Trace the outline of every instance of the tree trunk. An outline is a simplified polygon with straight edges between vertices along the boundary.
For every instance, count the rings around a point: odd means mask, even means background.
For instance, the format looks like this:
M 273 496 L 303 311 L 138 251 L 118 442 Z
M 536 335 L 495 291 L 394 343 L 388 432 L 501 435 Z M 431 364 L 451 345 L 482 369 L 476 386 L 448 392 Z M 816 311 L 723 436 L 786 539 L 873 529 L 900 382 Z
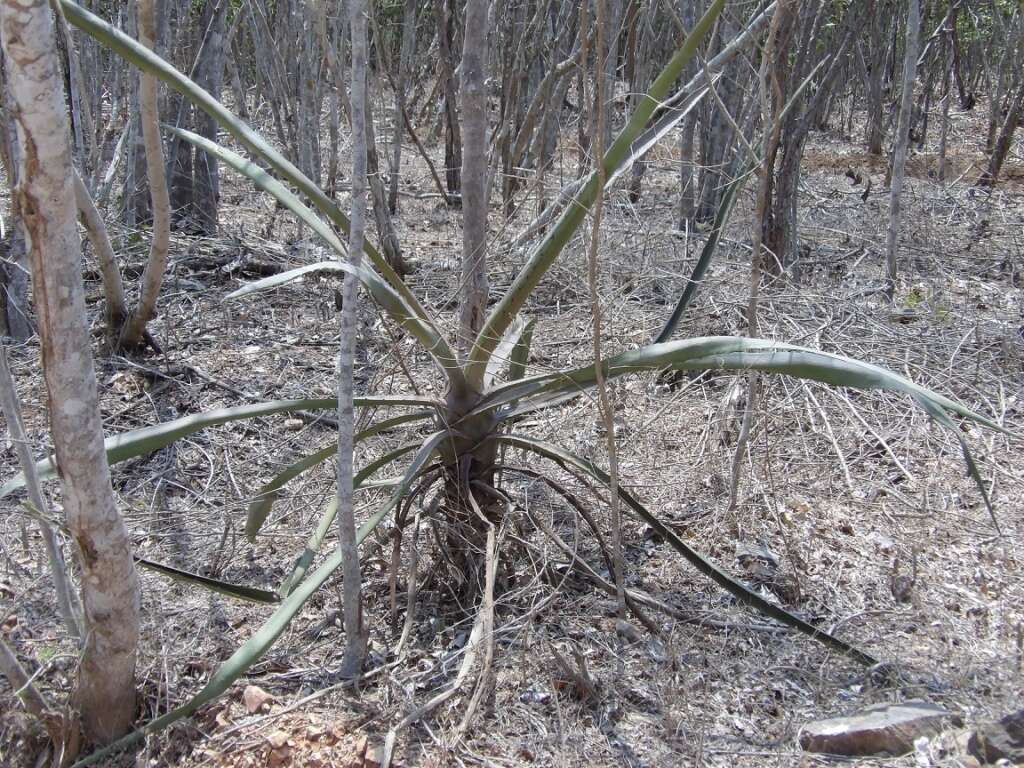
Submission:
M 367 156 L 367 179 L 373 203 L 372 208 L 381 250 L 389 265 L 401 276 L 408 274 L 409 269 L 403 257 L 400 242 L 389 211 L 384 183 L 379 170 L 379 155 L 377 151 L 371 103 L 367 100 L 365 111 L 366 116 Z
M 947 147 L 950 121 L 949 116 L 950 101 L 952 96 L 951 89 L 951 77 L 952 67 L 951 56 L 946 64 L 943 85 L 943 97 L 941 101 L 941 117 L 938 156 L 938 180 L 942 182 L 946 181 L 947 163 Z
M 129 79 L 128 90 L 128 126 L 126 167 L 123 183 L 123 196 L 122 220 L 126 228 L 133 229 L 147 224 L 151 218 L 151 204 L 147 178 L 147 167 L 140 106 L 140 85 L 141 75 L 132 67 L 132 75 Z M 134 13 L 127 11 L 128 23 L 128 35 L 137 34 L 137 5 Z
M 28 271 L 26 267 L 27 254 L 24 233 L 16 195 L 12 194 L 18 183 L 19 153 L 19 143 L 14 121 L 6 121 L 0 128 L 0 153 L 9 186 L 12 192 L 10 213 L 5 237 L 0 243 L 0 334 L 4 334 L 17 341 L 23 341 L 31 337 L 33 331 L 29 316 L 29 298 Z M 4 56 L 0 54 L 0 72 L 3 92 L 1 96 L 6 112 L 13 111 L 10 101 L 7 73 L 7 64 Z
M 902 79 L 901 105 L 892 162 L 892 176 L 890 192 L 886 258 L 887 281 L 890 298 L 894 291 L 897 274 L 897 240 L 900 227 L 901 199 L 909 137 L 911 110 L 913 103 L 913 91 L 916 74 L 920 20 L 920 9 L 919 0 L 909 0 L 909 5 L 906 30 L 904 69 Z
M 452 9 L 451 0 L 434 0 L 433 4 L 437 27 L 439 46 L 439 75 L 442 85 L 444 98 L 445 152 L 445 173 L 447 190 L 453 200 L 461 191 L 460 170 L 462 165 L 460 128 L 457 110 L 457 91 L 455 83 L 455 63 L 451 48 L 453 38 L 452 29 Z
M 52 436 L 60 472 L 67 523 L 80 554 L 82 592 L 87 638 L 79 670 L 78 696 L 86 737 L 96 743 L 108 742 L 129 730 L 135 715 L 134 675 L 139 628 L 138 586 L 127 528 L 116 508 L 105 454 L 81 273 L 81 250 L 75 219 L 76 210 L 68 126 L 59 67 L 56 59 L 53 20 L 47 0 L 4 0 L 0 6 L 3 46 L 10 69 L 10 86 L 23 154 L 17 193 L 30 245 L 29 251 L 40 330 Z
M 154 316 L 168 258 L 170 231 L 170 206 L 159 121 L 157 90 L 157 81 L 154 75 L 141 73 L 139 91 L 140 112 L 145 146 L 146 166 L 152 204 L 153 216 L 150 253 L 143 275 L 138 305 L 126 324 L 120 344 L 127 349 L 136 349 L 142 346 L 147 335 L 147 324 Z M 140 43 L 153 50 L 156 42 L 156 18 L 153 0 L 137 0 L 137 12 Z
M 198 85 L 219 99 L 223 88 L 223 78 L 225 66 L 225 30 L 228 5 L 227 0 L 207 0 L 200 22 L 200 28 L 204 35 L 194 78 Z M 219 185 L 218 165 L 214 156 L 207 152 L 196 150 L 193 167 L 194 179 L 194 214 L 200 233 L 206 236 L 215 236 L 218 230 Z M 203 112 L 196 110 L 196 129 L 198 134 L 212 141 L 217 141 L 217 125 L 213 118 Z
M 397 81 L 395 92 L 396 105 L 395 109 L 393 141 L 394 149 L 392 174 L 389 182 L 388 205 L 390 211 L 393 215 L 397 210 L 401 165 L 403 126 L 402 116 L 406 109 L 406 90 L 416 45 L 416 0 L 405 0 L 403 13 L 401 45 Z
M 487 0 L 468 0 L 465 12 L 465 27 L 461 85 L 462 141 L 463 239 L 462 274 L 458 339 L 458 355 L 464 360 L 484 320 L 488 294 L 487 260 L 488 164 L 488 130 L 486 80 L 487 22 Z
M 868 153 L 874 155 L 882 155 L 885 134 L 883 115 L 883 84 L 885 69 L 883 62 L 885 44 L 882 32 L 881 18 L 883 14 L 881 8 L 873 7 L 870 16 L 870 37 L 869 54 L 866 58 L 865 67 L 868 77 L 865 87 L 867 98 L 868 113 L 865 127 L 866 131 L 865 137 Z
M 358 318 L 358 278 L 352 274 L 345 274 L 341 315 L 338 388 L 338 505 L 339 545 L 343 559 L 343 619 L 346 641 L 341 671 L 342 677 L 355 678 L 361 673 L 366 647 L 366 636 L 362 620 L 361 576 L 354 515 L 353 461 L 354 443 L 354 363 Z M 351 80 L 352 158 L 352 191 L 349 259 L 355 267 L 361 262 L 365 231 L 367 170 L 367 82 L 367 13 L 366 0 L 353 0 L 350 9 L 352 52 Z
M 1024 82 L 1021 82 L 1012 98 L 1003 123 L 990 155 L 988 165 L 981 175 L 977 182 L 979 186 L 990 187 L 995 186 L 1003 164 L 1013 142 L 1014 133 L 1024 117 Z

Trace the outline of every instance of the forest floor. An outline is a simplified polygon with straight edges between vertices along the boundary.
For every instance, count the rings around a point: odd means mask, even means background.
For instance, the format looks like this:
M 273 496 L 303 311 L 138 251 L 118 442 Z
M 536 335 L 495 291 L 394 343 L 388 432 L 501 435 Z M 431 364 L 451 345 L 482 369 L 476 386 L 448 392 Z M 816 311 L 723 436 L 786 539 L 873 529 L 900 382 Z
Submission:
M 1018 442 L 971 426 L 963 428 L 995 503 L 999 533 L 964 468 L 958 442 L 904 397 L 843 391 L 781 378 L 765 379 L 736 509 L 728 513 L 728 480 L 744 394 L 733 374 L 678 378 L 634 377 L 614 385 L 621 480 L 692 545 L 741 578 L 749 577 L 738 555 L 765 547 L 780 563 L 773 599 L 895 666 L 890 674 L 875 675 L 798 634 L 782 630 L 731 600 L 632 520 L 625 522 L 627 581 L 675 607 L 675 617 L 652 613 L 662 635 L 617 631 L 615 601 L 575 576 L 564 553 L 523 521 L 506 527 L 500 554 L 509 584 L 497 597 L 493 688 L 461 739 L 457 734 L 468 696 L 459 696 L 398 736 L 398 765 L 679 766 L 825 765 L 833 762 L 801 752 L 795 736 L 803 723 L 877 703 L 921 698 L 944 705 L 971 726 L 1019 708 L 1024 692 L 1024 488 Z M 956 182 L 935 181 L 933 154 L 912 156 L 900 247 L 902 276 L 894 305 L 880 294 L 888 200 L 882 163 L 868 159 L 847 136 L 816 134 L 806 155 L 799 209 L 803 267 L 798 282 L 766 288 L 761 305 L 761 335 L 883 364 L 1022 431 L 1024 347 L 1024 161 L 1011 156 L 1007 182 L 990 195 L 972 188 L 982 137 L 975 113 L 953 115 Z M 322 256 L 270 202 L 224 172 L 222 236 L 212 241 L 177 237 L 154 332 L 165 354 L 134 360 L 98 353 L 97 364 L 107 431 L 113 433 L 200 411 L 267 399 L 334 394 L 337 329 L 333 278 L 314 278 L 234 303 L 222 299 L 267 265 L 297 265 Z M 357 691 L 336 682 L 343 640 L 337 580 L 315 595 L 268 654 L 220 700 L 147 742 L 141 766 L 361 766 L 361 752 L 379 750 L 390 727 L 453 680 L 472 620 L 429 583 L 419 591 L 412 639 L 401 659 L 391 655 L 402 627 L 407 570 L 399 569 L 397 615 L 389 610 L 388 546 L 364 566 L 373 671 Z M 285 576 L 334 488 L 330 465 L 290 485 L 254 545 L 241 535 L 248 500 L 280 467 L 335 440 L 331 426 L 281 416 L 205 430 L 170 448 L 114 468 L 115 489 L 141 556 L 268 590 Z M 652 156 L 639 205 L 614 190 L 606 207 L 600 255 L 606 353 L 647 343 L 668 316 L 704 238 L 677 230 L 678 160 L 667 143 Z M 187 700 L 271 612 L 142 572 L 141 722 Z M 0 632 L 41 669 L 36 683 L 53 702 L 65 700 L 74 679 L 76 654 L 60 627 L 36 532 L 7 500 L 0 516 Z M 526 313 L 536 320 L 531 372 L 578 364 L 592 354 L 584 243 L 578 237 L 532 298 Z M 435 197 L 403 195 L 396 223 L 403 247 L 418 267 L 408 282 L 445 324 L 453 319 L 460 249 L 460 215 Z M 745 333 L 751 197 L 749 190 L 730 226 L 723 250 L 676 336 Z M 408 369 L 423 393 L 442 394 L 431 365 L 365 302 L 358 379 L 365 392 L 409 392 Z M 605 575 L 598 547 L 566 505 L 542 483 L 509 475 L 506 490 Z M 530 422 L 532 432 L 606 463 L 595 404 L 585 398 Z M 35 340 L 11 352 L 30 435 L 39 454 L 48 444 L 39 350 Z M 0 764 L 27 767 L 40 738 L 0 681 Z M 492 294 L 509 285 L 525 253 L 502 248 L 532 215 L 535 195 L 526 193 L 520 217 L 493 233 Z M 965 764 L 952 730 L 905 758 L 849 760 L 846 764 L 908 766 Z M 425 166 L 408 147 L 401 181 L 406 192 L 432 192 Z M 127 275 L 134 280 L 147 250 L 145 238 L 123 237 Z M 581 694 L 558 659 L 583 658 L 594 688 Z M 549 472 L 607 521 L 605 505 L 552 466 Z M 99 346 L 101 285 L 87 263 L 87 290 Z M 250 713 L 241 697 L 248 684 L 273 696 L 261 712 Z M 890 580 L 917 573 L 908 603 L 895 601 Z M 0 478 L 15 473 L 17 459 L 8 440 L 0 448 Z M 858 168 L 874 182 L 866 201 L 844 173 Z M 362 447 L 364 461 L 398 443 L 383 434 Z M 423 535 L 420 574 L 428 574 L 436 551 Z M 575 174 L 575 154 L 564 152 L 564 179 Z

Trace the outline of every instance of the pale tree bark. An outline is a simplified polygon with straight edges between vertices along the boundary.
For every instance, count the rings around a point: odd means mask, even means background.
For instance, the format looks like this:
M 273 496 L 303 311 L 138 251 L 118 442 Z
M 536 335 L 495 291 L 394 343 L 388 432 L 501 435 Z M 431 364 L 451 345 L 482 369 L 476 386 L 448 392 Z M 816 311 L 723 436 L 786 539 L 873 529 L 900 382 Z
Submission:
M 376 225 L 378 239 L 382 253 L 390 266 L 401 276 L 408 274 L 410 270 L 403 257 L 400 242 L 389 211 L 386 188 L 380 174 L 371 103 L 368 99 L 365 112 L 367 147 L 367 176 L 370 193 L 373 202 L 372 209 Z
M 143 275 L 138 305 L 126 324 L 120 340 L 121 346 L 130 349 L 142 346 L 147 336 L 147 324 L 155 316 L 157 303 L 168 259 L 170 231 L 170 204 L 160 132 L 156 76 L 142 72 L 139 78 L 139 103 L 153 216 L 150 253 Z M 138 0 L 136 8 L 140 43 L 151 49 L 155 50 L 156 32 L 156 18 L 153 0 Z
M 54 51 L 54 25 L 47 0 L 4 0 L 0 5 L 0 32 L 9 70 L 10 88 L 22 151 L 18 197 L 28 239 L 36 308 L 38 314 L 53 443 L 60 472 L 67 525 L 79 548 L 86 641 L 79 670 L 78 695 L 86 738 L 101 744 L 121 735 L 131 727 L 135 712 L 134 676 L 139 627 L 138 585 L 127 528 L 115 505 L 105 453 L 81 275 L 81 248 L 75 220 L 76 208 L 68 122 L 63 99 L 63 84 Z
M 591 310 L 593 355 L 596 374 L 599 416 L 605 433 L 609 465 L 612 555 L 618 618 L 625 621 L 626 605 L 621 535 L 621 515 L 619 493 L 619 472 L 614 417 L 614 406 L 605 377 L 602 361 L 602 315 L 599 292 L 599 274 L 598 255 L 600 244 L 600 229 L 603 212 L 604 189 L 606 181 L 603 161 L 605 144 L 608 95 L 604 89 L 609 83 L 606 57 L 615 56 L 614 41 L 606 41 L 607 11 L 605 0 L 595 0 L 595 59 L 592 138 L 594 164 L 598 181 L 598 191 L 592 210 L 592 225 L 587 256 L 589 301 Z M 587 58 L 585 53 L 582 59 L 585 67 Z M 585 91 L 586 77 L 583 81 Z
M 92 245 L 100 270 L 106 302 L 105 311 L 105 318 L 108 340 L 112 347 L 116 347 L 121 329 L 128 313 L 122 278 L 106 226 L 83 181 L 76 171 L 74 178 L 76 203 L 82 224 Z
M 487 0 L 468 0 L 465 11 L 465 31 L 461 72 L 462 162 L 463 246 L 458 347 L 460 359 L 464 359 L 483 323 L 488 295 L 487 261 L 488 163 L 488 129 L 486 79 L 487 29 Z
M 680 189 L 679 212 L 679 229 L 687 230 L 695 218 L 696 198 L 696 185 L 694 155 L 694 145 L 699 111 L 694 110 L 684 118 L 680 134 Z M 697 0 L 679 0 L 681 20 L 686 34 L 694 27 L 698 12 L 702 10 L 697 8 Z M 697 61 L 691 61 L 687 66 L 683 79 L 687 83 L 697 72 Z
M 338 480 L 337 489 L 340 548 L 343 560 L 343 620 L 346 637 L 341 673 L 347 679 L 361 674 L 366 647 L 367 636 L 362 619 L 361 578 L 354 514 L 353 462 L 355 421 L 354 416 L 354 361 L 356 345 L 358 313 L 358 277 L 346 273 L 343 286 L 343 303 L 341 313 L 338 388 Z M 367 98 L 367 0 L 353 0 L 350 7 L 352 54 L 350 99 L 352 128 L 352 190 L 349 247 L 349 260 L 356 267 L 361 262 L 366 222 L 367 162 L 366 102 Z
M 909 0 L 906 32 L 904 69 L 903 73 L 900 111 L 892 161 L 891 181 L 889 205 L 889 216 L 886 253 L 887 289 L 891 296 L 894 291 L 897 274 L 897 241 L 900 228 L 901 198 L 905 169 L 905 163 L 909 140 L 909 130 L 913 99 L 913 91 L 916 74 L 919 41 L 920 13 L 919 0 Z
M 952 63 L 950 55 L 950 61 L 946 64 L 943 85 L 943 97 L 941 101 L 941 113 L 940 134 L 938 154 L 938 178 L 939 182 L 945 182 L 947 170 L 947 150 L 950 121 L 949 117 L 950 103 L 952 95 L 951 86 Z
M 883 91 L 885 68 L 883 62 L 885 44 L 882 26 L 882 22 L 886 15 L 882 6 L 883 0 L 871 0 L 869 29 L 870 33 L 868 54 L 865 58 L 862 51 L 864 70 L 866 77 L 865 88 L 867 99 L 867 118 L 865 122 L 865 139 L 869 154 L 881 155 L 884 138 L 883 105 Z
M 774 166 L 779 149 L 783 121 L 781 117 L 785 96 L 783 84 L 789 57 L 789 47 L 797 0 L 779 0 L 773 16 L 759 71 L 762 135 L 760 166 L 756 169 L 759 177 L 752 231 L 752 246 L 750 284 L 746 313 L 748 337 L 755 338 L 759 335 L 758 311 L 760 290 L 764 268 L 764 236 L 769 224 L 770 206 L 774 183 Z M 729 512 L 737 507 L 742 465 L 747 449 L 760 394 L 760 375 L 753 371 L 746 375 L 746 402 L 730 471 Z

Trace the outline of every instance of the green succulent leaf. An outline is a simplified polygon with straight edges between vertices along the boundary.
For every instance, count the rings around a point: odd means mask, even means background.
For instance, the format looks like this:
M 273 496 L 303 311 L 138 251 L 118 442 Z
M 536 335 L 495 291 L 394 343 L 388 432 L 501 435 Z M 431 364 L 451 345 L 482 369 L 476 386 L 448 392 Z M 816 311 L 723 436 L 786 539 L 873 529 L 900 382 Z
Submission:
M 261 658 L 283 632 L 305 603 L 342 564 L 342 557 L 339 549 L 333 553 L 306 579 L 300 582 L 256 632 L 224 662 L 202 689 L 187 702 L 74 764 L 74 768 L 79 768 L 96 763 L 193 713 L 222 694 L 257 661 Z M 400 501 L 419 472 L 429 460 L 445 436 L 446 432 L 435 432 L 424 441 L 404 473 L 401 481 L 387 501 L 361 526 L 357 533 L 357 543 L 362 543 Z
M 162 574 L 175 580 L 198 586 L 231 597 L 249 602 L 268 604 L 275 604 L 281 601 L 276 592 L 264 590 L 233 584 L 167 565 L 136 556 L 135 562 L 145 568 Z
M 356 276 L 381 308 L 398 324 L 407 330 L 432 354 L 451 380 L 459 385 L 463 380 L 462 371 L 452 350 L 433 324 L 422 317 L 402 294 L 366 264 L 355 267 L 347 263 L 331 261 L 301 266 L 251 283 L 229 294 L 227 298 L 232 299 L 278 287 L 310 274 L 326 272 L 339 273 L 349 272 Z M 283 184 L 252 162 L 210 140 L 188 131 L 172 128 L 172 133 L 209 153 L 251 180 L 256 186 L 270 194 L 312 229 L 342 258 L 347 257 L 347 249 L 328 224 L 311 210 Z
M 631 373 L 666 369 L 677 370 L 754 370 L 785 375 L 864 390 L 889 390 L 924 399 L 943 409 L 1009 435 L 1000 425 L 959 403 L 884 368 L 840 355 L 775 341 L 742 337 L 714 336 L 672 341 L 650 345 L 618 354 L 603 361 L 604 374 L 608 379 Z M 497 387 L 485 396 L 476 410 L 496 409 L 517 399 L 559 396 L 582 392 L 596 384 L 596 366 L 590 365 L 563 372 L 539 375 Z M 532 399 L 520 404 L 519 409 L 533 409 Z M 505 417 L 517 415 L 517 411 L 507 411 Z
M 949 430 L 959 442 L 968 474 L 975 482 L 979 489 L 996 531 L 1001 534 L 1001 529 L 983 479 L 967 443 L 958 425 L 952 421 L 947 412 L 929 399 L 915 396 L 917 402 L 934 420 Z
M 482 384 L 488 359 L 539 282 L 578 230 L 598 196 L 603 192 L 598 174 L 593 172 L 574 200 L 570 201 L 556 223 L 530 255 L 508 290 L 487 318 L 475 340 L 466 364 L 466 377 L 471 386 Z M 640 137 L 655 111 L 668 95 L 669 91 L 698 50 L 700 44 L 711 30 L 717 17 L 724 7 L 724 0 L 714 0 L 669 62 L 659 74 L 634 110 L 629 120 L 602 159 L 604 178 L 610 178 L 635 159 L 631 146 Z
M 301 582 L 321 547 L 337 515 L 337 500 L 336 495 L 325 509 L 316 529 L 297 558 L 288 577 L 283 581 L 278 591 L 279 595 L 286 596 Z M 354 490 L 366 489 L 369 485 L 368 480 L 375 472 L 404 455 L 420 447 L 420 443 L 410 443 L 384 455 L 364 467 L 354 478 Z
M 508 364 L 509 380 L 515 380 L 523 376 L 522 370 L 525 366 L 524 354 L 528 356 L 532 332 L 535 320 L 527 321 L 517 317 L 488 361 L 484 383 L 486 388 L 492 387 L 498 380 L 502 368 Z
M 877 660 L 869 654 L 815 626 L 763 598 L 729 575 L 684 542 L 626 490 L 619 486 L 619 496 L 636 517 L 645 522 L 700 572 L 711 579 L 741 602 L 778 621 L 797 630 L 854 660 L 866 666 L 876 665 Z M 593 478 L 606 487 L 611 488 L 611 477 L 595 464 L 551 443 L 524 436 L 508 435 L 495 438 L 500 442 L 544 457 L 566 468 L 579 471 Z
M 536 320 L 531 319 L 526 325 L 518 340 L 513 347 L 509 359 L 508 381 L 518 381 L 525 377 L 532 343 L 532 336 Z
M 940 423 L 951 428 L 962 446 L 969 474 L 976 482 L 991 513 L 991 505 L 980 474 L 967 446 L 948 414 L 952 413 L 1005 434 L 1011 434 L 998 424 L 955 401 L 881 367 L 842 356 L 778 342 L 740 337 L 703 337 L 651 345 L 619 354 L 604 361 L 605 376 L 610 379 L 627 373 L 665 369 L 680 370 L 756 370 L 863 390 L 885 390 L 909 395 Z M 595 366 L 591 365 L 562 373 L 541 375 L 499 387 L 486 395 L 477 410 L 498 409 L 519 402 L 501 412 L 504 419 L 512 421 L 527 413 L 562 402 L 596 384 Z
M 113 464 L 148 454 L 205 428 L 254 418 L 305 410 L 326 410 L 337 408 L 337 398 L 311 398 L 267 401 L 263 403 L 219 409 L 187 416 L 160 424 L 141 428 L 105 438 L 105 447 L 108 463 Z M 401 395 L 356 397 L 355 406 L 413 406 L 440 409 L 442 405 L 428 398 Z M 50 457 L 39 461 L 36 466 L 40 480 L 49 480 L 57 477 L 56 465 Z M 24 476 L 20 473 L 0 488 L 0 500 L 24 485 Z
M 260 488 L 248 509 L 245 535 L 250 541 L 254 541 L 284 486 L 299 475 L 333 457 L 337 452 L 337 443 L 333 442 L 315 453 L 305 456 L 290 465 L 272 480 Z M 372 436 L 401 425 L 426 419 L 434 414 L 430 411 L 422 411 L 416 413 L 398 416 L 381 421 L 356 434 L 354 442 L 358 443 Z

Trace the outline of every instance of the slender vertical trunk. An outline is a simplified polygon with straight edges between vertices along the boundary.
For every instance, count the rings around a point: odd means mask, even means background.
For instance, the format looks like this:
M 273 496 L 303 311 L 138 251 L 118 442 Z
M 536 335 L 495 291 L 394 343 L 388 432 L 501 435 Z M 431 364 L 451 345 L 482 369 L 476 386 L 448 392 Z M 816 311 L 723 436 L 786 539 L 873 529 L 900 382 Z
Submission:
M 365 111 L 366 116 L 367 158 L 367 178 L 373 204 L 372 208 L 377 230 L 377 234 L 382 252 L 390 266 L 402 277 L 410 271 L 403 257 L 400 243 L 388 208 L 385 186 L 379 170 L 379 163 L 371 105 L 368 99 Z
M 168 259 L 170 231 L 170 205 L 159 122 L 157 91 L 157 81 L 154 75 L 140 73 L 139 98 L 143 135 L 145 144 L 146 166 L 152 204 L 153 216 L 150 253 L 143 275 L 138 305 L 126 325 L 120 343 L 128 349 L 141 347 L 147 334 L 147 323 L 155 316 L 158 297 Z M 137 11 L 140 42 L 153 51 L 156 39 L 156 20 L 153 0 L 137 0 Z
M 605 33 L 607 26 L 605 0 L 595 0 L 595 60 L 593 111 L 594 123 L 590 132 L 594 147 L 594 163 L 598 184 L 592 212 L 592 224 L 588 252 L 588 285 L 592 319 L 593 351 L 597 389 L 599 414 L 606 436 L 606 450 L 608 454 L 610 483 L 611 533 L 613 552 L 613 574 L 616 589 L 618 619 L 625 619 L 626 609 L 621 536 L 621 521 L 619 491 L 619 476 L 613 404 L 608 389 L 602 365 L 602 317 L 599 292 L 599 274 L 598 255 L 600 244 L 600 228 L 603 211 L 604 187 L 606 182 L 603 164 L 607 95 L 604 89 L 608 83 L 605 57 L 614 55 L 614 49 L 606 43 Z M 581 57 L 585 65 L 587 56 Z M 587 25 L 583 24 L 580 29 L 586 29 Z M 582 45 L 588 45 L 585 38 Z
M 1005 118 L 991 152 L 987 166 L 977 182 L 979 186 L 991 187 L 995 186 L 1003 164 L 1013 142 L 1014 133 L 1024 118 L 1024 82 L 1021 82 L 1013 95 Z
M 7 228 L 6 235 L 0 243 L 0 333 L 8 336 L 17 341 L 24 341 L 32 336 L 32 325 L 29 319 L 29 289 L 26 265 L 27 256 L 24 229 L 19 210 L 16 195 L 12 194 L 9 218 L 5 223 Z M 19 143 L 14 121 L 5 121 L 0 127 L 0 153 L 9 188 L 13 191 L 18 184 L 19 154 Z M 4 56 L 0 53 L 0 75 L 3 91 L 1 97 L 5 111 L 12 112 L 7 74 L 7 64 Z
M 197 66 L 195 80 L 199 85 L 217 98 L 221 97 L 225 64 L 225 31 L 228 0 L 208 0 L 199 24 L 204 36 Z M 214 156 L 207 152 L 196 151 L 194 163 L 194 212 L 200 232 L 207 236 L 215 236 L 218 230 L 219 184 L 218 164 Z M 204 112 L 196 110 L 196 129 L 198 134 L 212 141 L 217 140 L 217 126 L 215 120 Z
M 128 313 L 121 274 L 105 224 L 83 181 L 76 171 L 74 180 L 76 203 L 80 219 L 92 245 L 100 270 L 106 302 L 105 309 L 106 332 L 111 348 L 115 348 Z
M 764 234 L 768 230 L 775 161 L 778 152 L 783 121 L 780 114 L 783 107 L 785 72 L 788 61 L 789 38 L 794 16 L 795 0 L 780 0 L 772 20 L 759 73 L 762 129 L 761 161 L 752 236 L 750 284 L 746 313 L 748 337 L 755 337 L 759 335 L 758 316 L 759 295 L 763 271 L 763 252 Z M 740 472 L 758 406 L 760 377 L 756 371 L 747 375 L 747 394 L 742 423 L 731 467 L 729 511 L 735 509 L 738 499 Z
M 897 275 L 897 240 L 900 228 L 901 198 L 905 169 L 905 163 L 909 139 L 909 126 L 913 101 L 913 91 L 917 64 L 920 21 L 920 9 L 919 0 L 909 0 L 909 5 L 906 30 L 905 53 L 900 110 L 896 137 L 892 161 L 892 176 L 890 192 L 886 258 L 887 282 L 890 295 L 894 292 Z
M 3 48 L 10 68 L 9 82 L 22 152 L 17 194 L 27 233 L 40 331 L 52 437 L 60 472 L 67 523 L 80 552 L 86 642 L 79 670 L 78 696 L 86 738 L 101 744 L 121 735 L 130 728 L 135 714 L 134 676 L 139 627 L 138 586 L 127 529 L 116 507 L 104 448 L 81 272 L 81 250 L 75 219 L 75 200 L 68 125 L 58 64 L 55 56 L 53 19 L 47 0 L 4 0 L 0 5 L 0 27 Z
M 942 100 L 940 132 L 938 155 L 938 178 L 940 182 L 944 182 L 946 178 L 947 166 L 947 146 L 950 120 L 949 115 L 950 102 L 952 97 L 951 88 L 951 78 L 952 64 L 951 60 L 946 64 L 943 85 L 943 96 Z
M 343 303 L 341 312 L 338 390 L 338 515 L 340 546 L 343 562 L 343 618 L 346 640 L 341 672 L 343 677 L 356 677 L 361 673 L 366 647 L 366 635 L 362 620 L 361 577 L 354 513 L 353 464 L 354 440 L 354 363 L 357 335 L 358 311 L 358 277 L 346 273 L 343 288 Z M 351 83 L 352 153 L 352 180 L 351 225 L 349 242 L 351 263 L 356 266 L 361 262 L 366 222 L 367 160 L 366 108 L 367 94 L 367 0 L 353 0 L 349 8 L 352 49 Z
M 693 109 L 683 120 L 680 136 L 680 179 L 679 224 L 680 229 L 686 229 L 694 222 L 696 202 L 696 167 L 694 161 L 694 146 L 699 111 Z M 699 10 L 696 0 L 679 0 L 681 19 L 687 33 L 694 27 Z M 696 62 L 690 62 L 681 80 L 687 83 L 696 73 Z
M 406 109 L 406 89 L 416 47 L 416 15 L 417 5 L 416 0 L 405 0 L 403 13 L 401 47 L 395 96 L 396 104 L 394 122 L 393 144 L 394 148 L 392 174 L 389 182 L 388 205 L 390 211 L 393 215 L 397 210 L 401 165 L 403 122 L 402 117 Z
M 951 19 L 950 38 L 953 60 L 953 74 L 958 93 L 961 109 L 966 110 L 972 109 L 975 103 L 974 95 L 967 91 L 962 73 L 959 40 L 957 29 L 957 20 L 960 4 L 956 3 L 950 13 Z
M 885 71 L 883 56 L 884 46 L 881 21 L 883 14 L 882 9 L 876 6 L 871 9 L 875 12 L 870 14 L 870 43 L 866 65 L 868 79 L 866 84 L 868 113 L 866 124 L 866 139 L 868 154 L 881 155 L 885 136 L 883 117 L 883 83 Z M 877 5 L 881 5 L 883 0 L 877 0 Z
M 434 0 L 433 4 L 437 27 L 439 46 L 439 74 L 444 96 L 445 154 L 445 171 L 447 191 L 453 196 L 459 194 L 461 189 L 460 170 L 462 162 L 460 129 L 457 105 L 457 89 L 455 83 L 455 63 L 451 48 L 452 38 L 452 0 Z
M 128 83 L 128 100 L 127 111 L 129 128 L 128 133 L 126 166 L 123 183 L 123 200 L 122 219 L 126 228 L 133 229 L 142 226 L 151 220 L 151 205 L 147 179 L 147 166 L 140 105 L 140 85 L 141 75 L 133 68 Z M 128 35 L 138 34 L 137 6 L 131 6 L 126 12 L 128 23 Z M 131 11 L 132 7 L 136 8 L 136 14 Z
M 488 143 L 487 95 L 485 86 L 487 42 L 487 0 L 468 0 L 465 12 L 465 28 L 461 80 L 462 148 L 463 246 L 458 351 L 461 359 L 465 358 L 484 320 L 488 293 L 487 269 Z

